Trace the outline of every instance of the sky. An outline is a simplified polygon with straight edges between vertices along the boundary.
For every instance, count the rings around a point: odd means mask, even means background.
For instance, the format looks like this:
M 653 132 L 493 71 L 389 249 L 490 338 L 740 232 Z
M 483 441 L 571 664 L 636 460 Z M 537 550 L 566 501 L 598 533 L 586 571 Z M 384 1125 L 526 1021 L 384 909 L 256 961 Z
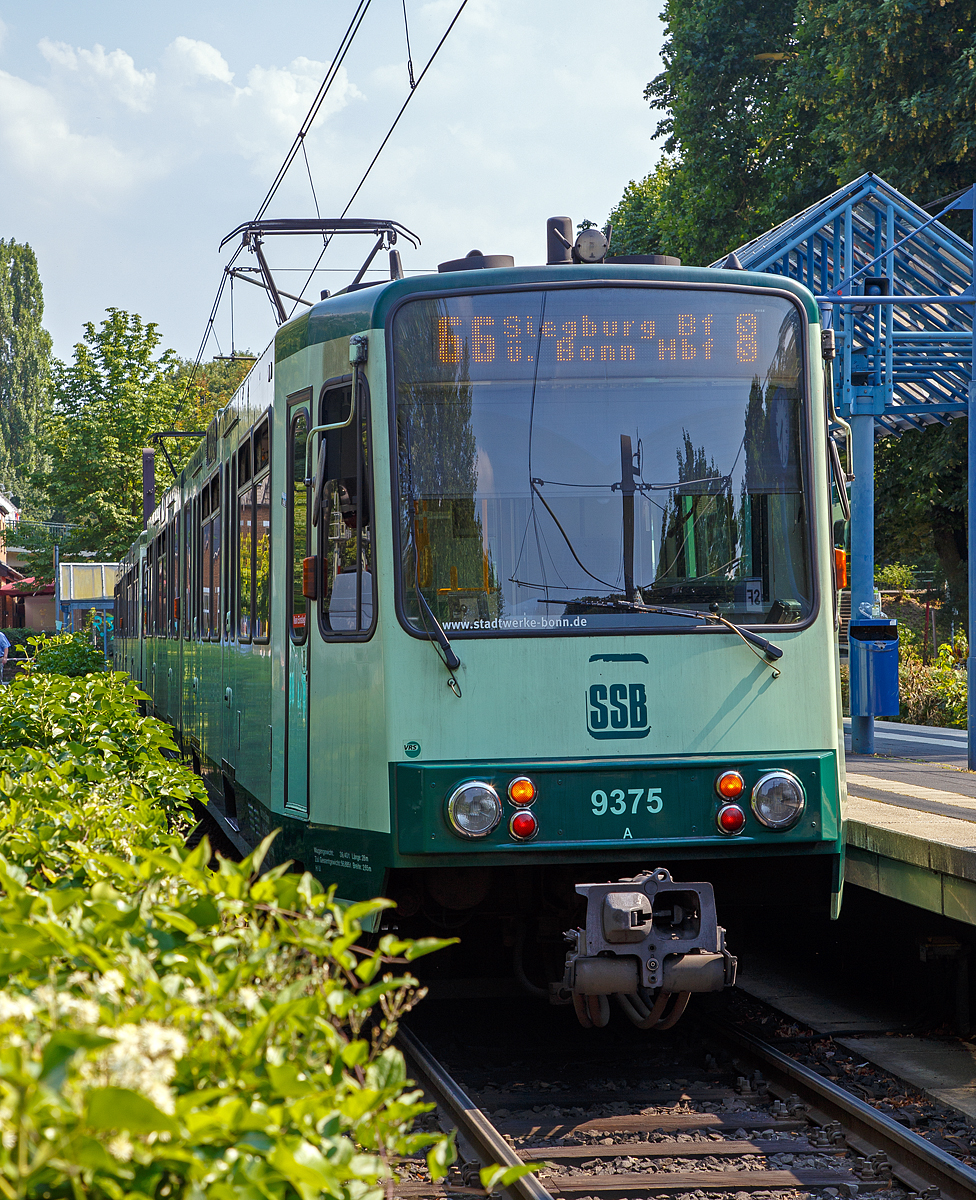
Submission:
M 45 320 L 60 358 L 69 359 L 87 321 L 98 323 L 111 306 L 158 323 L 164 344 L 188 359 L 196 355 L 230 249 L 218 250 L 221 239 L 256 213 L 300 126 L 354 11 L 354 1 L 169 0 L 159 5 L 116 0 L 49 0 L 33 5 L 0 2 L 0 237 L 30 244 L 37 255 L 45 297 Z M 421 237 L 419 250 L 399 242 L 405 271 L 429 270 L 472 249 L 514 255 L 517 263 L 544 262 L 546 217 L 560 215 L 603 222 L 630 180 L 646 176 L 661 154 L 652 136 L 659 118 L 643 98 L 644 87 L 660 70 L 664 32 L 658 0 L 618 0 L 609 25 L 600 24 L 601 8 L 575 0 L 469 0 L 348 215 L 397 220 Z M 299 155 L 268 211 L 269 218 L 315 216 L 339 216 L 409 91 L 403 0 L 374 0 L 305 144 L 309 167 Z M 271 307 L 262 291 L 239 283 L 234 287 L 234 322 L 226 293 L 204 357 L 236 350 L 264 348 L 275 332 Z M 414 74 L 419 75 L 461 0 L 405 0 Z M 306 296 L 343 286 L 370 249 L 371 239 L 347 238 L 332 244 Z M 313 239 L 278 239 L 265 247 L 283 289 L 298 291 L 319 251 Z

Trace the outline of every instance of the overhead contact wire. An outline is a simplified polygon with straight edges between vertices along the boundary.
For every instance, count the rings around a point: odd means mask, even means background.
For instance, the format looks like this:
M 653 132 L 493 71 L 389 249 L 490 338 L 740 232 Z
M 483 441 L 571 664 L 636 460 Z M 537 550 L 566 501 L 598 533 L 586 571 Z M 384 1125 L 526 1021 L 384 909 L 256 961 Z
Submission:
M 457 22 L 468 1 L 462 0 L 461 4 L 438 44 L 431 55 L 407 97 L 360 181 L 349 200 L 341 215 L 345 217 L 390 138 L 419 86 Z
M 340 219 L 345 217 L 387 144 L 415 93 L 467 4 L 468 0 L 462 0 L 461 4 L 416 81 L 411 81 L 411 90 L 396 116 L 384 138 L 355 189 L 350 197 L 341 214 Z M 305 283 L 299 292 L 299 296 L 303 296 L 312 279 L 331 240 L 331 236 L 325 236 L 323 248 Z M 291 316 L 297 308 L 297 301 L 291 311 Z
M 264 200 L 256 213 L 254 220 L 260 220 L 269 206 L 310 130 L 356 36 L 372 0 L 359 0 L 359 1 L 334 57 L 298 133 L 283 162 Z

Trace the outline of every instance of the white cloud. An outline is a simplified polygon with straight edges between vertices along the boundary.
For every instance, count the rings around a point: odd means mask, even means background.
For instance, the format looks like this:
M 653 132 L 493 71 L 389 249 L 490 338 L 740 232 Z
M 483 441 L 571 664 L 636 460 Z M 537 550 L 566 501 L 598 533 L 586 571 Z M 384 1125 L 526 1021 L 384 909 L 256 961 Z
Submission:
M 232 82 L 234 75 L 225 59 L 216 48 L 205 42 L 179 35 L 166 49 L 164 56 L 165 64 L 179 73 L 227 84 Z
M 53 200 L 56 193 L 70 194 L 72 198 L 100 205 L 127 191 L 135 184 L 158 174 L 158 166 L 124 153 L 105 136 L 90 136 L 73 132 L 59 104 L 47 90 L 0 70 L 0 159 L 7 169 L 43 186 L 44 193 Z
M 268 156 L 276 158 L 282 155 L 304 119 L 327 70 L 326 64 L 300 57 L 286 68 L 254 66 L 248 73 L 246 87 L 237 91 L 232 119 L 237 145 L 245 157 L 261 159 L 261 170 L 269 166 Z M 320 131 L 323 123 L 356 100 L 364 100 L 365 96 L 350 79 L 345 68 L 340 67 L 319 113 L 316 124 Z
M 97 44 L 90 50 L 82 48 L 75 50 L 67 44 L 43 38 L 37 45 L 43 56 L 53 67 L 77 73 L 83 79 L 91 82 L 134 111 L 147 111 L 156 83 L 155 73 L 149 70 L 138 70 L 132 57 L 120 48 L 107 53 L 102 45 Z

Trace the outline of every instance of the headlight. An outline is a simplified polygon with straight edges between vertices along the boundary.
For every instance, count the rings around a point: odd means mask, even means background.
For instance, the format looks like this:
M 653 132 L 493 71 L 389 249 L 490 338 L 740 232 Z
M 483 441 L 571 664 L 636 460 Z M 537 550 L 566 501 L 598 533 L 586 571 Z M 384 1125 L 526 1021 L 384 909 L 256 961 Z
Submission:
M 802 784 L 792 773 L 784 770 L 770 772 L 761 778 L 752 791 L 751 804 L 757 819 L 768 828 L 780 830 L 788 828 L 798 820 L 804 808 L 805 796 Z
M 481 782 L 472 782 L 461 785 L 453 792 L 448 801 L 447 810 L 448 819 L 454 832 L 464 838 L 477 838 L 486 836 L 498 825 L 502 814 L 502 804 L 495 789 L 489 784 Z

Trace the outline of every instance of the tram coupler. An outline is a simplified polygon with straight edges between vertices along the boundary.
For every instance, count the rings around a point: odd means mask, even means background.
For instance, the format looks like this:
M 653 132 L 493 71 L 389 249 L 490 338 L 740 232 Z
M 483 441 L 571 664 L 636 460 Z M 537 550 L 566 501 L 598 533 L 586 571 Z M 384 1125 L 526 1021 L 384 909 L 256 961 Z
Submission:
M 588 900 L 585 927 L 566 932 L 570 943 L 563 980 L 556 993 L 562 998 L 618 995 L 647 997 L 655 993 L 694 993 L 719 991 L 734 984 L 737 960 L 725 949 L 725 930 L 717 924 L 713 888 L 709 882 L 674 882 L 667 869 L 659 868 L 613 883 L 577 885 L 576 890 Z

